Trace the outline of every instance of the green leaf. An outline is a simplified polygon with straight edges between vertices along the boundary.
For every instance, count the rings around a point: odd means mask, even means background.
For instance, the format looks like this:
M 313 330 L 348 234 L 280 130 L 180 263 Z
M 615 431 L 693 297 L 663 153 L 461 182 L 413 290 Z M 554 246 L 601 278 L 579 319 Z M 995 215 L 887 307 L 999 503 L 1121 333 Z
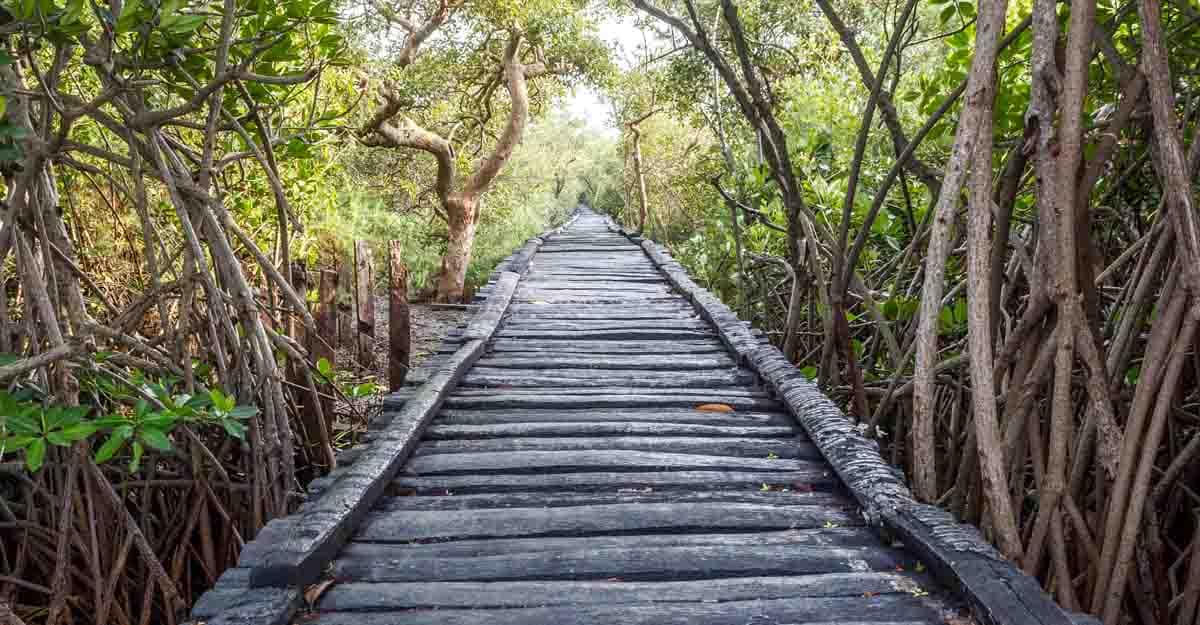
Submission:
M 93 422 L 88 422 L 84 423 L 79 423 L 63 429 L 60 434 L 66 439 L 73 442 L 85 439 L 95 433 L 100 428 Z
M 141 430 L 139 438 L 148 445 L 153 448 L 162 451 L 167 451 L 171 449 L 171 442 L 164 432 L 160 430 L 151 428 Z
M 26 450 L 26 464 L 28 469 L 32 472 L 37 472 L 43 464 L 46 450 L 46 440 L 38 438 L 32 441 Z
M 206 17 L 202 15 L 188 15 L 184 16 L 179 16 L 174 20 L 172 24 L 162 26 L 165 30 L 174 35 L 188 35 L 200 28 L 206 22 Z
M 131 473 L 136 472 L 139 470 L 144 449 L 143 445 L 137 441 L 132 442 L 132 456 L 129 465 L 129 470 Z
M 323 376 L 328 379 L 332 379 L 333 373 L 333 366 L 327 358 L 322 357 L 317 360 L 316 367 L 317 371 Z
M 242 423 L 233 419 L 224 419 L 222 423 L 223 428 L 232 436 L 238 439 L 244 439 L 246 428 Z
M 73 442 L 64 436 L 61 431 L 52 431 L 47 434 L 45 440 L 56 446 L 69 447 Z
M 26 436 L 11 436 L 5 439 L 0 439 L 0 452 L 14 452 L 28 447 L 37 438 Z
M 115 28 L 116 33 L 120 34 L 129 30 L 138 23 L 137 11 L 141 8 L 142 0 L 129 0 L 123 7 Z
M 946 25 L 955 15 L 957 11 L 955 4 L 950 4 L 942 9 L 939 14 L 939 19 L 942 25 Z
M 99 464 L 105 462 L 114 456 L 117 451 L 122 447 L 128 436 L 122 434 L 120 428 L 114 432 L 97 451 L 94 456 L 95 462 Z
M 213 406 L 218 412 L 226 413 L 234 409 L 235 403 L 234 399 L 228 396 L 227 396 L 218 389 L 211 389 L 209 395 Z
M 15 433 L 29 435 L 40 435 L 42 430 L 40 419 L 36 417 L 38 411 L 36 407 L 31 408 L 26 408 L 18 413 L 9 415 L 6 422 L 6 427 Z

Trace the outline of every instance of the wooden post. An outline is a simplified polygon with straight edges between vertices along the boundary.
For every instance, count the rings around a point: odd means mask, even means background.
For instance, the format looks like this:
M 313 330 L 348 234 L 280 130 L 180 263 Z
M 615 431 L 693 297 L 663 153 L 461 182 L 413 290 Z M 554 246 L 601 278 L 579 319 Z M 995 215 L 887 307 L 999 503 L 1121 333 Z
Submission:
M 314 364 L 324 357 L 336 369 L 336 346 L 338 339 L 338 275 L 336 271 L 322 270 L 319 277 L 318 298 L 315 317 L 316 332 L 309 344 L 309 351 Z M 320 384 L 319 389 L 323 395 L 321 399 L 324 414 L 327 424 L 327 431 L 332 432 L 333 412 L 333 393 L 330 384 Z
M 389 391 L 395 391 L 402 386 L 410 366 L 411 341 L 410 326 L 410 313 L 407 287 L 408 269 L 402 258 L 402 245 L 400 241 L 391 241 L 389 245 Z
M 311 462 L 315 464 L 320 456 L 319 452 L 322 439 L 321 429 L 323 425 L 318 419 L 318 412 L 315 405 L 320 399 L 305 391 L 297 391 L 304 433 L 303 444 Z M 312 355 L 311 346 L 317 339 L 302 323 L 298 323 L 293 315 L 289 315 L 283 326 L 290 329 L 290 335 L 295 342 L 309 350 L 309 358 L 315 360 Z M 308 286 L 308 272 L 301 262 L 292 262 L 292 286 L 303 299 L 306 295 Z M 292 361 L 288 369 L 288 376 L 293 388 L 302 389 L 307 386 L 305 372 L 302 368 L 308 366 L 304 363 Z
M 355 280 L 355 302 L 357 314 L 357 348 L 358 362 L 362 367 L 369 368 L 374 365 L 374 353 L 373 355 L 375 318 L 373 284 L 373 267 L 369 248 L 366 242 L 360 240 L 355 242 L 354 266 Z
M 338 276 L 336 284 L 337 327 L 336 334 L 337 341 L 334 347 L 344 346 L 352 351 L 356 346 L 357 326 L 354 299 L 354 274 L 352 257 L 339 255 L 337 262 L 337 272 Z

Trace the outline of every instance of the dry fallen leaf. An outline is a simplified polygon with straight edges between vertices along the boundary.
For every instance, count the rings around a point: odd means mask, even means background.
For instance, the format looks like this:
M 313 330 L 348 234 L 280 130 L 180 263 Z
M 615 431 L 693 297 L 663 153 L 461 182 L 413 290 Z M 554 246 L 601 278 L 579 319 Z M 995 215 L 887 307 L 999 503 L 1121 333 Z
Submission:
M 696 407 L 696 410 L 704 412 L 711 412 L 728 413 L 734 411 L 733 407 L 726 404 L 716 403 L 710 403 L 708 404 L 703 404 Z
M 314 608 L 322 593 L 336 581 L 333 579 L 326 579 L 309 586 L 304 590 L 304 598 L 310 609 Z

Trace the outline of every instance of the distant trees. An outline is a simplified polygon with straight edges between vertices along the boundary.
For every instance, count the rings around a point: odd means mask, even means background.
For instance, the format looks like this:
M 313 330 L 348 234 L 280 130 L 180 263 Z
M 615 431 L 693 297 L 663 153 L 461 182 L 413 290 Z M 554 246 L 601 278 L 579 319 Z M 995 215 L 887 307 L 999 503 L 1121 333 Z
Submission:
M 431 7 L 374 5 L 386 23 L 399 26 L 407 38 L 394 62 L 399 78 L 380 87 L 380 105 L 359 133 L 367 145 L 417 150 L 435 157 L 437 169 L 433 186 L 438 202 L 437 213 L 447 224 L 448 238 L 435 295 L 439 301 L 458 301 L 462 296 L 482 199 L 523 138 L 532 106 L 540 104 L 531 100 L 530 80 L 543 79 L 553 83 L 534 93 L 542 101 L 557 88 L 603 75 L 608 57 L 601 44 L 585 34 L 580 4 L 540 2 L 519 7 L 501 2 L 439 2 Z M 416 79 L 408 79 L 409 71 L 441 82 L 431 94 L 415 95 L 406 88 Z M 460 19 L 470 27 L 456 32 L 467 37 L 432 37 L 448 20 Z M 416 116 L 432 102 L 438 102 L 438 112 Z M 482 154 L 475 163 L 466 163 L 465 152 Z M 509 111 L 501 118 L 495 109 L 506 105 Z M 405 70 L 419 58 L 424 67 Z

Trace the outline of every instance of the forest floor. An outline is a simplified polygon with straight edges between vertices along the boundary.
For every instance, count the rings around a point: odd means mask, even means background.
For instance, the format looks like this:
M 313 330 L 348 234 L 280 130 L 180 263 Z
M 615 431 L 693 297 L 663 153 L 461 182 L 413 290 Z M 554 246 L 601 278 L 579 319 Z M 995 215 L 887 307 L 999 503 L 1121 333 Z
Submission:
M 340 368 L 350 374 L 352 383 L 357 384 L 372 382 L 378 385 L 379 392 L 360 399 L 338 401 L 336 406 L 335 437 L 339 442 L 338 447 L 352 443 L 358 436 L 352 436 L 347 440 L 346 435 L 365 431 L 367 423 L 380 408 L 387 391 L 389 334 L 389 300 L 386 292 L 376 295 L 375 308 L 375 318 L 374 364 L 370 367 L 361 367 L 356 364 L 352 347 L 342 346 L 337 349 L 337 361 Z M 426 358 L 435 353 L 444 336 L 464 321 L 471 311 L 463 309 L 447 309 L 420 303 L 410 303 L 411 349 L 410 368 L 414 369 L 420 366 Z

